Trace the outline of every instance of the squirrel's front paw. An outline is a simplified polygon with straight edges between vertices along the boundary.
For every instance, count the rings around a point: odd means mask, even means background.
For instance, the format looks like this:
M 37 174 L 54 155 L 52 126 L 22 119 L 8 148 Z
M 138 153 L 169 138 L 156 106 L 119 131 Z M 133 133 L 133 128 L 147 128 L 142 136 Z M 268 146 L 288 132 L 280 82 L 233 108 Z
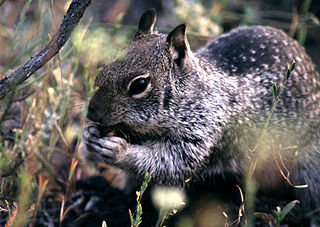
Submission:
M 94 161 L 102 161 L 111 164 L 115 164 L 119 155 L 127 150 L 128 145 L 125 139 L 118 137 L 114 136 L 106 137 L 100 137 L 100 133 L 96 126 L 92 125 L 88 125 L 84 130 L 83 141 L 86 147 L 84 153 L 87 159 Z

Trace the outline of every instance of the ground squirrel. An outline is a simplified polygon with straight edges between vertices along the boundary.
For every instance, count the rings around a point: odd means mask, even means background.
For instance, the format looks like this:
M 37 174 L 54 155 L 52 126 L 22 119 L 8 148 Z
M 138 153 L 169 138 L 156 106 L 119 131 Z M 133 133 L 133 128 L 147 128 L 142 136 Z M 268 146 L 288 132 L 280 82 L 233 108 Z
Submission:
M 297 42 L 278 29 L 262 26 L 240 27 L 211 41 L 197 52 L 191 51 L 186 34 L 186 28 L 184 24 L 178 26 L 167 35 L 153 31 L 156 18 L 155 10 L 149 10 L 141 17 L 137 32 L 128 46 L 125 56 L 103 67 L 96 79 L 97 90 L 90 101 L 87 118 L 91 121 L 85 129 L 83 140 L 87 148 L 85 152 L 89 159 L 98 160 L 117 166 L 140 177 L 151 171 L 153 184 L 185 186 L 185 180 L 190 179 L 189 185 L 203 184 L 213 181 L 217 177 L 230 178 L 236 184 L 240 185 L 257 152 L 261 153 L 254 175 L 258 186 L 261 191 L 272 189 L 294 191 L 295 198 L 300 200 L 304 211 L 308 212 L 320 207 L 320 78 L 311 59 Z M 256 152 L 251 152 L 256 144 L 272 105 L 271 80 L 278 84 L 286 77 L 286 67 L 294 58 L 296 62 L 296 68 L 287 83 L 278 105 L 271 119 L 267 133 Z M 295 185 L 309 185 L 304 189 L 291 188 L 281 175 L 273 156 L 281 155 L 290 174 L 290 180 Z M 313 222 L 320 216 L 319 212 L 314 215 Z M 114 134 L 106 136 L 109 129 Z

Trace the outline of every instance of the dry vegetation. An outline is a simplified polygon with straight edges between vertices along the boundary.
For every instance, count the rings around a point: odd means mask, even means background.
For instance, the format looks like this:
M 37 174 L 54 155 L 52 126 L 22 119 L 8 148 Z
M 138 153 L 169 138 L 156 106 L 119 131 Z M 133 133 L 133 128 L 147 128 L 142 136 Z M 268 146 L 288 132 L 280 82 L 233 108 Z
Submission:
M 1 130 L 0 145 L 1 201 L 2 215 L 8 209 L 12 210 L 9 222 L 14 221 L 16 226 L 23 226 L 36 216 L 42 196 L 53 193 L 55 198 L 61 205 L 62 219 L 68 207 L 64 207 L 64 203 L 74 189 L 73 185 L 76 180 L 93 173 L 94 169 L 89 167 L 81 161 L 81 138 L 82 130 L 85 120 L 86 103 L 93 91 L 93 85 L 96 73 L 95 68 L 98 61 L 112 59 L 117 52 L 115 48 L 119 47 L 127 40 L 127 32 L 112 33 L 113 29 L 95 28 L 90 28 L 90 18 L 87 23 L 82 24 L 74 31 L 73 35 L 60 53 L 21 85 L 1 100 L 0 119 Z M 26 61 L 31 56 L 37 53 L 54 35 L 70 3 L 65 1 L 51 1 L 46 2 L 38 1 L 9 1 L 3 3 L 0 9 L 1 28 L 0 43 L 1 48 L 0 63 L 0 78 L 11 73 L 13 69 Z M 3 215 L 3 223 L 9 218 Z

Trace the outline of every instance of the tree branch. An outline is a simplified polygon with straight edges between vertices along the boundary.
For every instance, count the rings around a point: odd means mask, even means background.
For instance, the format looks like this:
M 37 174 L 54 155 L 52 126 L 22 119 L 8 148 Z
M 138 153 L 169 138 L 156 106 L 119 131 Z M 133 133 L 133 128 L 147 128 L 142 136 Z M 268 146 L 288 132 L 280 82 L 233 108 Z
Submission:
M 91 2 L 91 0 L 73 0 L 57 32 L 45 47 L 41 49 L 39 53 L 29 59 L 26 63 L 15 70 L 14 72 L 0 80 L 0 100 L 4 98 L 10 91 L 30 77 L 31 75 L 39 69 L 58 53 L 70 36 L 74 28 L 82 17 L 84 12 Z

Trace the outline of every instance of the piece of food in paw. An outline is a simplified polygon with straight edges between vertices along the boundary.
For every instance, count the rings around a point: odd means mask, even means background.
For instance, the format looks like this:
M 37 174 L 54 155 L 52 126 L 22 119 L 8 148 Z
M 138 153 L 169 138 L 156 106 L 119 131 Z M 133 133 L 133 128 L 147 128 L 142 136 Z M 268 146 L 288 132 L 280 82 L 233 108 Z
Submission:
M 115 130 L 113 130 L 109 132 L 105 135 L 108 137 L 115 136 Z
M 114 136 L 123 138 L 124 139 L 128 142 L 131 142 L 130 137 L 126 130 L 126 129 L 123 125 L 119 125 L 109 126 L 96 125 L 97 129 L 99 132 L 99 137 L 110 137 Z
M 110 137 L 115 135 L 115 130 L 111 127 L 107 127 L 99 125 L 98 124 L 97 128 L 100 133 L 100 137 Z

